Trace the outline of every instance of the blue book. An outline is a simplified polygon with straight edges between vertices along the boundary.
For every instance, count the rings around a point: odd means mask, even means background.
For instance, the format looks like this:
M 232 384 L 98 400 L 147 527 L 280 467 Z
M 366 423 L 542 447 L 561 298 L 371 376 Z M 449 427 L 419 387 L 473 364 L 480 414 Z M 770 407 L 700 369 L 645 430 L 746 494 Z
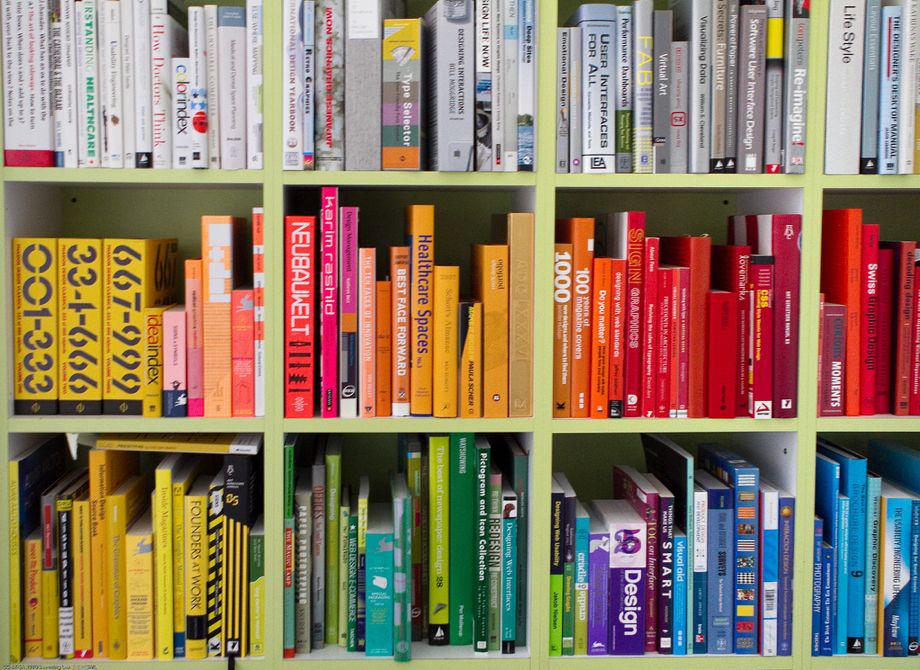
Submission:
M 833 620 L 833 604 L 834 578 L 836 566 L 835 553 L 835 548 L 825 541 L 822 541 L 822 574 L 823 578 L 822 585 L 821 608 L 821 656 L 830 656 L 834 654 Z
M 824 520 L 824 539 L 835 551 L 835 575 L 841 561 L 840 550 L 843 543 L 839 539 L 839 513 L 837 500 L 840 493 L 840 465 L 835 461 L 819 453 L 816 457 L 815 513 Z M 835 614 L 837 598 L 839 594 L 837 580 L 832 578 L 832 598 Z M 841 620 L 843 630 L 843 650 L 835 650 L 835 653 L 846 653 L 845 634 L 846 617 L 844 609 L 844 615 Z M 836 613 L 832 619 L 835 632 L 833 637 L 836 641 L 837 617 Z
M 816 516 L 814 520 L 813 553 L 812 607 L 811 631 L 812 647 L 812 656 L 821 656 L 821 623 L 823 584 L 823 556 L 822 552 L 823 534 L 823 520 Z
M 795 542 L 795 499 L 793 495 L 780 489 L 779 496 L 779 575 L 777 625 L 778 631 L 777 656 L 792 656 L 794 598 Z
M 903 657 L 908 655 L 909 647 L 910 603 L 910 582 L 917 577 L 903 567 L 910 559 L 911 524 L 917 496 L 884 480 L 882 481 L 880 515 L 881 520 L 882 552 L 880 562 L 881 630 L 884 636 L 880 640 L 882 654 L 887 657 Z
M 366 539 L 366 645 L 365 652 L 367 656 L 392 656 L 394 652 L 394 526 L 392 505 L 375 503 L 369 505 Z
M 690 611 L 692 615 L 693 654 L 705 654 L 708 650 L 707 638 L 708 618 L 708 574 L 707 551 L 708 507 L 708 493 L 699 483 L 695 483 L 693 498 L 693 525 L 691 553 L 692 569 L 689 573 L 692 577 L 692 581 L 688 580 L 688 591 L 692 589 L 693 593 Z
M 687 614 L 686 599 L 688 566 L 688 544 L 686 534 L 677 528 L 674 533 L 674 565 L 673 618 L 674 641 L 673 650 L 673 655 L 687 655 Z
M 762 656 L 777 656 L 778 628 L 779 551 L 779 490 L 762 480 L 760 488 L 760 565 L 761 579 L 759 584 L 761 609 L 759 613 L 759 648 Z
M 503 482 L 502 497 L 502 521 L 501 582 L 502 587 L 500 620 L 501 636 L 501 650 L 503 654 L 514 654 L 516 637 L 516 572 L 515 568 L 517 547 L 517 496 L 514 490 L 507 482 Z
M 912 504 L 910 548 L 910 572 L 911 578 L 910 585 L 909 608 L 908 648 L 908 655 L 915 656 L 920 652 L 920 498 L 915 497 Z
M 865 602 L 866 542 L 866 515 L 867 459 L 818 437 L 817 449 L 819 453 L 837 462 L 840 466 L 840 492 L 849 498 L 850 506 L 848 537 L 848 600 L 846 614 L 847 653 L 859 654 L 865 651 Z
M 695 474 L 697 483 L 706 491 L 708 497 L 707 538 L 708 601 L 707 608 L 708 615 L 707 632 L 708 647 L 706 654 L 731 654 L 733 647 L 733 604 L 731 595 L 733 586 L 732 533 L 733 511 L 733 500 L 731 488 L 705 471 L 697 470 Z
M 867 477 L 867 520 L 866 524 L 867 540 L 867 565 L 865 597 L 865 621 L 866 635 L 865 654 L 878 654 L 878 640 L 877 636 L 879 579 L 879 563 L 881 543 L 879 510 L 881 490 L 881 477 L 871 473 Z
M 760 575 L 757 563 L 759 552 L 759 508 L 758 499 L 760 474 L 758 468 L 737 454 L 718 445 L 704 444 L 699 447 L 698 454 L 700 465 L 725 483 L 730 485 L 733 496 L 733 521 L 731 527 L 733 531 L 734 577 L 732 592 L 734 596 L 734 654 L 756 654 L 758 650 L 757 615 L 759 608 L 758 587 Z
M 848 531 L 850 512 L 850 502 L 848 497 L 838 493 L 837 500 L 837 523 L 838 527 L 837 538 L 838 543 L 836 559 L 834 633 L 834 644 L 835 654 L 847 654 L 847 612 L 849 600 L 849 535 Z
M 903 45 L 903 36 L 906 32 L 901 29 L 902 10 L 901 6 L 882 6 L 881 38 L 882 42 L 880 69 L 878 162 L 878 174 L 898 174 L 898 133 L 901 86 L 902 59 L 905 52 Z

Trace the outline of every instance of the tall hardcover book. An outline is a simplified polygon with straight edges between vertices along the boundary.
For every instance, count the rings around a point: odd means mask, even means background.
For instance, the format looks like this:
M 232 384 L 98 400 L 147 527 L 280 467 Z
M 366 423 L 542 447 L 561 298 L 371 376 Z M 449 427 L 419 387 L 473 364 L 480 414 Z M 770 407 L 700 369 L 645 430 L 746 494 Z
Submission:
M 209 105 L 207 85 L 207 50 L 205 12 L 204 7 L 189 7 L 188 12 L 189 58 L 189 91 L 190 141 L 191 167 L 196 168 L 207 168 L 209 163 L 209 153 L 207 129 Z
M 358 373 L 359 369 L 358 334 L 358 311 L 359 285 L 358 258 L 359 254 L 358 227 L 358 207 L 341 207 L 339 211 L 340 218 L 338 235 L 339 243 L 338 267 L 339 305 L 338 341 L 337 348 L 339 359 L 339 415 L 345 418 L 356 418 L 358 414 Z
M 390 313 L 391 317 L 392 360 L 391 369 L 392 390 L 391 395 L 391 412 L 393 416 L 408 416 L 410 412 L 410 370 L 411 366 L 410 311 L 410 297 L 411 273 L 409 257 L 410 247 L 390 247 L 390 275 L 392 284 Z
M 694 478 L 706 496 L 706 535 L 700 538 L 706 546 L 707 570 L 709 575 L 703 578 L 707 581 L 707 619 L 705 623 L 706 651 L 711 654 L 730 654 L 733 649 L 733 632 L 734 610 L 731 590 L 734 580 L 734 567 L 731 558 L 733 553 L 732 540 L 733 501 L 730 487 L 703 470 L 697 470 Z
M 572 417 L 584 418 L 589 415 L 589 382 L 591 362 L 590 354 L 592 338 L 591 315 L 591 275 L 594 253 L 595 221 L 590 218 L 559 219 L 556 224 L 556 243 L 571 244 L 572 250 L 570 314 L 571 324 L 570 375 L 570 404 Z
M 345 15 L 349 18 L 345 23 L 345 40 L 344 95 L 345 105 L 344 132 L 346 139 L 344 157 L 345 170 L 379 170 L 381 158 L 381 118 L 367 111 L 381 108 L 382 41 L 381 34 L 384 19 L 388 18 L 392 9 L 388 3 L 377 0 L 367 2 L 345 1 Z
M 125 542 L 127 613 L 127 644 L 129 661 L 152 660 L 155 654 L 155 629 L 154 604 L 155 599 L 154 556 L 152 549 L 154 538 L 150 512 L 149 510 L 133 523 L 126 533 Z
M 191 659 L 202 659 L 207 657 L 206 627 L 207 623 L 207 596 L 206 592 L 207 572 L 207 524 L 208 490 L 210 479 L 207 475 L 200 475 L 194 482 L 184 497 L 184 542 L 183 547 L 185 567 L 184 573 L 183 596 L 184 607 L 178 612 L 185 618 L 185 656 Z
M 224 604 L 222 608 L 222 627 L 226 656 L 243 656 L 248 654 L 248 602 L 244 596 L 248 585 L 248 557 L 249 535 L 256 516 L 257 500 L 261 490 L 256 480 L 257 474 L 256 459 L 248 455 L 228 454 L 223 458 L 224 486 L 223 515 L 224 519 L 223 564 L 223 586 Z
M 752 255 L 750 272 L 751 312 L 750 349 L 751 353 L 750 370 L 749 413 L 754 418 L 768 419 L 773 417 L 773 314 L 775 301 L 774 284 L 775 273 L 773 256 Z
M 606 655 L 610 649 L 609 626 L 609 609 L 610 541 L 609 529 L 599 515 L 593 509 L 590 513 L 589 525 L 588 570 L 589 569 L 587 655 Z
M 168 0 L 151 0 L 150 6 L 151 84 L 152 151 L 153 157 L 152 166 L 159 169 L 172 168 L 172 136 L 170 119 L 172 111 L 172 89 L 170 71 L 172 58 L 187 56 L 187 42 L 186 31 L 170 13 Z
M 314 378 L 317 367 L 315 349 L 317 318 L 315 311 L 315 284 L 317 276 L 316 259 L 316 223 L 314 217 L 303 217 L 287 216 L 285 220 L 285 348 L 284 352 L 285 360 L 285 417 L 312 417 L 314 410 Z
M 434 331 L 432 340 L 433 344 L 433 414 L 437 417 L 456 417 L 458 413 L 458 364 L 459 274 L 459 268 L 455 266 L 434 266 Z
M 338 416 L 339 408 L 339 368 L 338 344 L 339 244 L 338 236 L 339 226 L 338 188 L 333 187 L 323 187 L 321 194 L 321 211 L 319 225 L 319 262 L 320 266 L 319 283 L 320 333 L 320 374 L 321 394 L 320 401 L 321 413 L 324 418 L 333 418 Z
M 710 71 L 712 64 L 712 6 L 710 0 L 671 0 L 671 7 L 674 12 L 675 36 L 681 40 L 687 40 L 689 50 L 688 71 L 697 75 L 689 77 L 689 146 L 688 171 L 692 173 L 709 173 L 711 153 L 710 149 L 711 127 L 710 113 L 711 103 L 711 80 Z
M 893 334 L 891 338 L 892 353 L 891 358 L 891 406 L 889 410 L 894 415 L 905 415 L 909 413 L 909 384 L 911 325 L 914 319 L 914 300 L 913 269 L 916 244 L 912 242 L 880 242 L 880 249 L 891 249 L 893 253 L 892 280 L 894 291 L 892 302 L 892 322 Z M 848 359 L 847 372 L 849 381 L 850 368 Z
M 503 418 L 508 416 L 508 307 L 509 301 L 508 270 L 508 245 L 474 245 L 472 286 L 476 299 L 482 303 L 483 319 L 482 388 L 483 417 Z
M 102 410 L 102 266 L 102 245 L 99 239 L 73 239 L 59 238 L 57 242 L 57 275 L 59 332 L 57 336 L 59 363 L 58 367 L 59 411 L 63 414 L 100 414 Z M 26 291 L 24 299 L 30 301 Z
M 218 47 L 220 54 L 218 63 L 220 116 L 219 120 L 221 169 L 245 169 L 247 165 L 247 137 L 248 133 L 246 111 L 246 12 L 244 7 L 233 7 L 219 6 L 217 15 Z
M 866 3 L 851 3 L 846 0 L 830 0 L 828 7 L 829 25 L 828 31 L 827 74 L 824 173 L 829 174 L 858 174 L 860 166 L 860 136 L 853 130 L 861 127 L 864 41 L 855 37 L 864 33 Z
M 476 516 L 470 512 L 476 508 L 477 448 L 473 434 L 454 433 L 449 436 L 449 500 L 450 504 L 449 569 L 449 619 L 450 623 L 449 638 L 451 645 L 472 645 L 474 624 L 474 573 L 469 567 L 476 564 L 476 546 L 471 540 L 476 534 Z
M 283 59 L 282 63 L 283 103 L 281 111 L 283 140 L 282 170 L 301 170 L 305 168 L 304 153 L 304 104 L 304 30 L 307 26 L 303 20 L 304 4 L 302 0 L 284 0 L 282 19 Z M 308 27 L 312 31 L 312 21 Z M 309 133 L 312 139 L 312 127 Z
M 410 408 L 411 414 L 425 416 L 432 414 L 433 391 L 432 363 L 433 359 L 432 341 L 433 301 L 432 295 L 435 245 L 434 228 L 434 207 L 430 205 L 412 205 L 407 208 L 408 239 L 410 252 Z
M 672 58 L 673 12 L 666 10 L 658 10 L 653 13 L 653 71 L 654 75 L 653 116 L 654 173 L 669 173 L 671 169 L 671 147 L 670 132 L 671 128 L 670 111 L 670 101 L 673 94 L 672 87 L 672 78 L 673 62 Z
M 422 73 L 422 40 L 423 24 L 422 19 L 385 19 L 383 26 L 383 54 L 382 95 L 381 166 L 383 170 L 421 170 L 424 163 L 422 139 L 424 135 L 424 103 Z
M 459 397 L 458 408 L 460 416 L 478 418 L 482 416 L 482 336 L 483 324 L 482 303 L 469 300 L 459 302 L 459 319 L 458 328 L 459 336 L 458 353 L 459 357 L 458 366 Z

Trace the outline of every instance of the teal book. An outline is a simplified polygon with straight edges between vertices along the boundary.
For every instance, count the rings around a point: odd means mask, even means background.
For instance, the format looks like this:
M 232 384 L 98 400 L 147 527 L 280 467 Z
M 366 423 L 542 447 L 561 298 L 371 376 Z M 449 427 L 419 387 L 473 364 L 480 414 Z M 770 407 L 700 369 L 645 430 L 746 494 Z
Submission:
M 475 472 L 476 502 L 475 508 L 476 532 L 476 557 L 474 579 L 474 652 L 487 652 L 489 640 L 489 519 L 490 514 L 489 497 L 491 449 L 486 437 L 477 436 L 475 440 L 475 455 L 476 459 Z
M 283 558 L 284 564 L 282 605 L 283 609 L 283 652 L 285 658 L 293 657 L 295 653 L 295 603 L 294 570 L 295 553 L 294 542 L 295 529 L 294 508 L 294 491 L 296 475 L 295 450 L 298 439 L 296 435 L 286 435 L 283 447 L 284 477 L 283 490 L 283 522 L 284 526 L 283 543 Z
M 358 535 L 357 531 L 358 521 L 357 509 L 352 509 L 348 521 L 348 559 L 347 563 L 348 587 L 346 648 L 349 652 L 357 651 L 357 582 L 358 560 Z
M 554 478 L 552 484 L 551 494 L 550 541 L 550 559 L 549 582 L 550 590 L 549 613 L 549 656 L 561 656 L 563 644 L 563 627 L 562 623 L 563 597 L 563 509 L 565 496 L 562 488 Z
M 501 639 L 500 617 L 501 599 L 501 538 L 502 526 L 501 509 L 502 473 L 494 468 L 490 476 L 489 491 L 489 525 L 488 529 L 489 541 L 489 562 L 488 566 L 489 578 L 489 630 L 488 651 L 499 650 Z
M 514 654 L 515 650 L 517 609 L 515 600 L 516 596 L 517 511 L 517 497 L 513 489 L 505 482 L 502 491 L 502 579 L 501 622 L 501 650 L 503 654 Z
M 411 497 L 403 474 L 394 474 L 391 478 L 391 494 L 392 500 L 394 537 L 393 548 L 393 594 L 394 602 L 393 615 L 394 661 L 405 662 L 411 660 L 411 606 L 410 602 L 411 586 L 411 552 L 409 547 L 411 536 L 410 520 L 412 507 Z
M 451 645 L 471 645 L 473 641 L 473 606 L 474 598 L 473 567 L 476 563 L 476 516 L 474 512 L 476 503 L 475 490 L 476 484 L 474 458 L 475 449 L 474 436 L 468 433 L 452 433 L 449 439 L 450 478 L 449 491 L 450 521 L 449 544 L 449 641 Z
M 588 573 L 590 529 L 590 514 L 580 501 L 576 505 L 575 542 L 575 610 L 574 655 L 588 655 L 588 602 L 589 584 Z
M 512 435 L 502 435 L 499 439 L 503 444 L 499 447 L 493 442 L 493 460 L 509 481 L 514 489 L 518 499 L 517 531 L 517 564 L 516 568 L 517 582 L 516 604 L 517 608 L 517 621 L 516 648 L 527 647 L 528 560 L 529 540 L 528 530 L 529 516 L 529 461 L 527 453 Z
M 366 656 L 385 657 L 394 656 L 394 519 L 391 505 L 376 503 L 369 505 L 368 522 L 366 540 L 366 652 Z

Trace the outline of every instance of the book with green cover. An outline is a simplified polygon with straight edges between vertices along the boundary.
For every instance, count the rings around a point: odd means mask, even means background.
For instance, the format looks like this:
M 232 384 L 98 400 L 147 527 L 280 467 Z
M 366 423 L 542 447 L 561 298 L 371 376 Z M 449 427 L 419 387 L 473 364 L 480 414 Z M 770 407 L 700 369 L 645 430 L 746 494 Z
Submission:
M 473 605 L 474 599 L 473 568 L 476 564 L 476 546 L 471 540 L 476 536 L 475 494 L 476 486 L 474 458 L 474 435 L 467 433 L 452 433 L 450 437 L 450 473 L 449 478 L 450 492 L 449 496 L 450 506 L 449 620 L 451 645 L 468 645 L 473 643 Z
M 475 439 L 475 482 L 476 504 L 475 508 L 476 544 L 476 557 L 474 577 L 474 652 L 487 652 L 489 639 L 489 518 L 490 514 L 489 497 L 489 489 L 491 469 L 491 448 L 487 439 L 478 435 Z
M 348 584 L 347 617 L 347 643 L 346 647 L 348 651 L 357 651 L 357 578 L 358 556 L 358 516 L 355 509 L 348 518 L 348 560 L 347 564 Z
M 350 504 L 349 489 L 343 485 L 339 509 L 339 575 L 337 588 L 339 592 L 338 597 L 338 623 L 339 635 L 338 646 L 347 648 L 347 624 L 348 573 L 347 569 L 348 561 L 348 522 L 350 515 Z
M 575 510 L 576 498 L 574 490 L 563 473 L 559 472 L 553 474 L 556 481 L 562 488 L 564 497 L 562 522 L 563 526 L 562 536 L 563 544 L 563 572 L 562 651 L 563 655 L 574 655 L 574 639 L 575 617 L 574 606 L 575 592 Z
M 422 516 L 421 511 L 423 495 L 422 478 L 422 453 L 421 443 L 416 435 L 408 435 L 404 441 L 404 451 L 401 455 L 400 470 L 406 474 L 406 483 L 412 500 L 411 533 L 411 569 L 412 587 L 410 593 L 411 602 L 412 640 L 417 641 L 424 639 L 423 629 L 427 616 L 427 600 L 424 595 L 422 575 L 423 557 L 423 547 L 426 543 L 426 538 L 422 532 Z
M 411 572 L 409 542 L 411 538 L 411 512 L 412 508 L 411 497 L 403 474 L 394 474 L 391 478 L 391 492 L 393 511 L 394 542 L 393 553 L 394 578 L 393 583 L 394 605 L 394 661 L 403 662 L 411 660 L 411 611 L 410 604 L 411 582 Z
M 394 525 L 392 505 L 373 503 L 369 507 L 367 534 L 367 587 L 366 604 L 367 612 L 366 635 L 366 656 L 392 656 L 394 652 Z
M 575 538 L 575 612 L 574 655 L 586 655 L 588 651 L 588 557 L 590 533 L 589 529 L 590 517 L 588 510 L 578 501 L 576 507 Z
M 550 575 L 549 584 L 550 588 L 549 617 L 549 656 L 561 656 L 563 652 L 563 573 L 564 569 L 563 542 L 563 517 L 564 495 L 563 490 L 554 477 L 552 484 L 551 492 L 550 541 Z
M 450 477 L 449 438 L 445 436 L 430 436 L 429 441 L 429 572 L 428 584 L 429 604 L 429 644 L 437 646 L 449 644 L 450 639 L 449 584 L 450 576 L 449 572 L 450 562 L 449 552 L 450 524 L 449 498 L 450 492 Z
M 313 526 L 313 483 L 311 471 L 302 468 L 297 475 L 294 497 L 295 530 L 294 581 L 295 605 L 295 654 L 309 654 L 313 647 L 314 629 L 312 606 Z
M 493 469 L 490 475 L 489 492 L 489 512 L 488 535 L 489 557 L 489 630 L 488 651 L 500 650 L 501 634 L 500 622 L 501 600 L 501 539 L 502 525 L 501 508 L 502 474 L 499 470 Z
M 515 650 L 516 628 L 516 563 L 517 541 L 517 497 L 513 489 L 505 481 L 502 491 L 502 597 L 501 624 L 501 649 L 503 654 L 514 654 Z
M 339 643 L 338 627 L 339 623 L 338 609 L 339 597 L 339 549 L 340 537 L 339 530 L 341 487 L 341 442 L 337 436 L 331 436 L 325 450 L 326 479 L 325 502 L 326 539 L 325 552 L 325 643 L 334 645 Z
M 422 604 L 421 639 L 425 640 L 429 639 L 429 610 L 430 602 L 429 598 L 430 564 L 430 499 L 428 493 L 430 489 L 430 456 L 428 450 L 423 450 L 421 461 L 421 488 L 422 494 L 419 499 L 420 510 L 421 562 L 421 587 L 420 600 Z
M 516 493 L 518 502 L 517 513 L 517 535 L 516 600 L 517 616 L 516 648 L 522 648 L 527 646 L 528 560 L 529 536 L 529 456 L 512 435 L 502 435 L 503 448 L 493 448 L 493 460 L 497 462 Z
M 295 600 L 294 577 L 294 537 L 295 531 L 294 508 L 294 489 L 296 476 L 295 449 L 298 440 L 297 435 L 285 435 L 283 450 L 284 473 L 283 496 L 283 521 L 284 525 L 283 544 L 283 559 L 284 563 L 283 584 L 283 652 L 285 658 L 293 657 L 295 653 Z

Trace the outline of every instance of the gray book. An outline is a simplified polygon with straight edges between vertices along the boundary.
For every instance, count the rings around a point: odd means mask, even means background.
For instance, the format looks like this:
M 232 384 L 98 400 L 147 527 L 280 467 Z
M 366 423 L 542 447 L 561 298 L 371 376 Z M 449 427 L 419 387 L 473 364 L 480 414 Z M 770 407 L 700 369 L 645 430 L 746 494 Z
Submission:
M 688 67 L 689 49 L 687 42 L 683 41 L 673 41 L 671 52 L 671 89 L 669 118 L 670 122 L 670 173 L 688 173 L 688 138 L 689 130 L 687 126 L 689 91 L 689 71 Z
M 654 33 L 653 38 L 654 60 L 654 83 L 653 126 L 654 169 L 656 173 L 670 173 L 670 117 L 672 27 L 673 13 L 669 10 L 654 11 Z
M 767 39 L 764 126 L 764 172 L 772 174 L 782 172 L 782 136 L 784 109 L 783 104 L 784 54 L 782 46 L 783 35 L 777 39 L 773 31 L 782 32 L 782 22 L 784 15 L 784 0 L 768 0 L 767 5 Z
M 294 560 L 295 572 L 294 584 L 295 596 L 295 653 L 304 654 L 311 652 L 312 642 L 311 586 L 313 561 L 312 552 L 313 547 L 312 524 L 312 480 L 309 471 L 302 469 L 298 474 L 294 495 L 295 540 L 294 545 L 295 556 Z
M 634 105 L 632 80 L 634 75 L 633 64 L 633 14 L 631 6 L 622 6 L 617 9 L 616 40 L 616 93 L 615 114 L 616 118 L 615 129 L 616 173 L 631 173 L 633 169 L 633 111 Z
M 765 6 L 746 5 L 741 8 L 740 17 L 739 50 L 740 54 L 739 62 L 738 157 L 738 172 L 748 174 L 762 173 L 763 166 L 764 114 L 765 82 L 765 47 L 767 11 Z
M 740 9 L 738 0 L 728 0 L 727 13 L 727 40 L 725 122 L 725 172 L 730 173 L 736 172 L 737 166 L 737 117 L 738 95 L 738 59 L 739 15 Z
M 582 173 L 583 157 L 582 153 L 583 145 L 582 122 L 583 115 L 582 92 L 582 30 L 578 27 L 570 27 L 570 52 L 569 85 L 568 89 L 569 99 L 569 173 Z
M 474 26 L 472 0 L 439 0 L 425 15 L 425 33 L 428 70 L 426 80 L 429 91 L 429 156 L 431 169 L 442 171 L 472 171 L 474 164 L 473 138 L 474 87 L 473 64 Z
M 635 172 L 648 174 L 653 172 L 653 106 L 654 90 L 653 5 L 652 0 L 633 0 L 633 40 L 634 86 L 633 159 Z
M 712 61 L 712 80 L 710 166 L 710 171 L 714 173 L 725 173 L 726 146 L 727 130 L 726 126 L 727 114 L 728 37 L 728 0 L 712 0 L 712 32 L 713 38 Z
M 345 133 L 344 12 L 344 0 L 317 0 L 315 18 L 316 71 L 314 136 L 315 140 L 315 166 L 317 170 L 333 171 L 345 169 L 345 145 L 347 140 Z
M 710 152 L 711 130 L 710 124 L 711 106 L 712 17 L 712 7 L 711 0 L 671 0 L 675 21 L 675 35 L 689 43 L 689 72 L 694 73 L 689 79 L 689 147 L 688 170 L 692 173 L 708 173 L 710 169 Z
M 860 174 L 876 174 L 878 170 L 879 89 L 880 79 L 881 35 L 881 0 L 866 0 L 865 27 L 865 43 L 863 66 L 862 123 L 860 166 Z
M 569 173 L 569 122 L 570 112 L 569 101 L 571 38 L 571 28 L 557 28 L 557 53 L 556 124 L 556 173 Z
M 785 116 L 783 161 L 786 174 L 803 174 L 805 169 L 808 68 L 809 38 L 809 12 L 804 0 L 787 0 L 786 22 L 787 30 L 785 64 L 786 68 L 785 87 Z
M 326 480 L 325 456 L 324 449 L 321 447 L 316 450 L 311 472 L 313 509 L 312 514 L 312 608 L 311 612 L 312 628 L 312 646 L 315 650 L 325 646 L 325 545 L 326 525 L 325 514 Z

